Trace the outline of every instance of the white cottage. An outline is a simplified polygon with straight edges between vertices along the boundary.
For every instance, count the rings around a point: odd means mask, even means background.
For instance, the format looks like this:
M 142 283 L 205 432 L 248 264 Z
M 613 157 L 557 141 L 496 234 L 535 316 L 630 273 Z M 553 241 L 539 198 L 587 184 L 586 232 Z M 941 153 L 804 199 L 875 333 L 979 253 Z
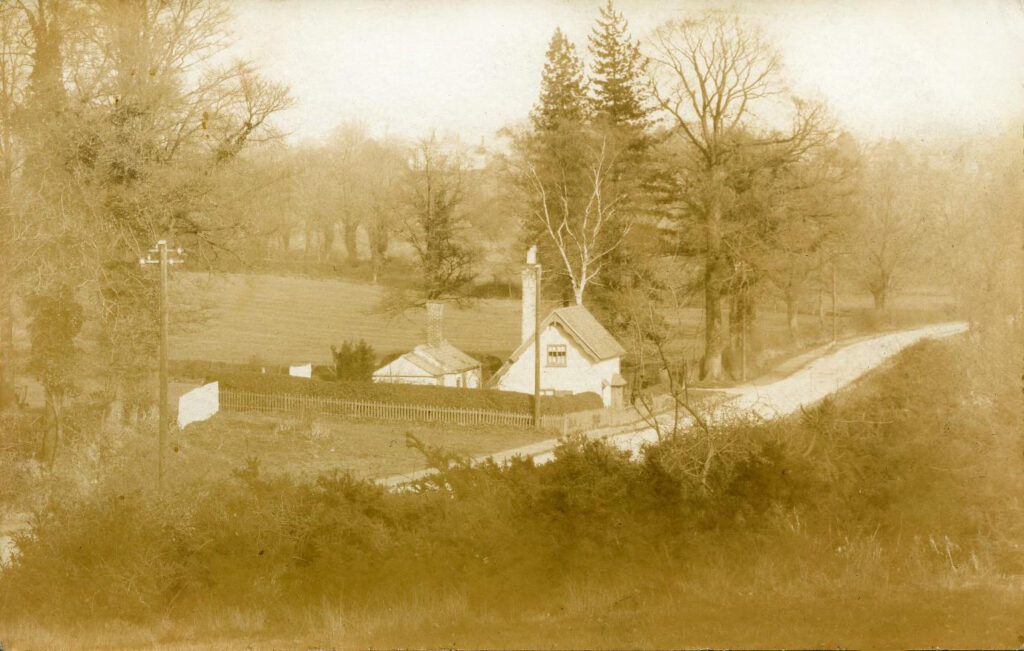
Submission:
M 540 323 L 541 369 L 540 389 L 542 394 L 553 395 L 593 392 L 601 396 L 605 406 L 622 406 L 626 382 L 620 372 L 620 361 L 626 351 L 584 306 L 577 305 L 555 309 Z M 501 390 L 534 393 L 534 343 L 537 265 L 528 265 L 523 274 L 522 338 L 520 345 L 502 367 L 490 380 L 491 386 Z
M 417 384 L 455 387 L 476 388 L 481 386 L 481 363 L 467 355 L 445 340 L 442 331 L 443 303 L 431 302 L 427 304 L 427 343 L 416 346 L 413 350 L 402 355 L 374 372 L 372 378 L 374 382 Z

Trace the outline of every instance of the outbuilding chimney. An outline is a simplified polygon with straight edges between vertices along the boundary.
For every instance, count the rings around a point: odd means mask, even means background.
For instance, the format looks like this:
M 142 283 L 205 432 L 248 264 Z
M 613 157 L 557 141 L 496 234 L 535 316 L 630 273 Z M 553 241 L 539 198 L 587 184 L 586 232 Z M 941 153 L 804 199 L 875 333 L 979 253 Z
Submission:
M 526 266 L 522 269 L 522 326 L 521 330 L 522 336 L 520 340 L 524 342 L 533 336 L 536 325 L 536 309 L 540 270 L 540 266 L 537 262 L 537 248 L 535 244 L 527 252 Z
M 444 303 L 439 301 L 428 301 L 426 305 L 427 313 L 427 344 L 430 346 L 438 346 L 444 341 L 442 328 L 443 324 L 443 313 Z

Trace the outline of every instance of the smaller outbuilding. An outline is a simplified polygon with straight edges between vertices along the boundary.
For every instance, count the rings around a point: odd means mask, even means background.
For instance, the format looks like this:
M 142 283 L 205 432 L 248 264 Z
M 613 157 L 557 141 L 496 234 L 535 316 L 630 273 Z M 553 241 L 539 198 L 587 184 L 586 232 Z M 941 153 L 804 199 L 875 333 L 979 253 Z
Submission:
M 412 351 L 405 353 L 375 371 L 372 377 L 374 382 L 444 386 L 466 388 L 480 388 L 482 378 L 481 363 L 460 350 L 444 339 L 442 328 L 444 303 L 430 301 L 427 305 L 427 343 L 416 346 Z

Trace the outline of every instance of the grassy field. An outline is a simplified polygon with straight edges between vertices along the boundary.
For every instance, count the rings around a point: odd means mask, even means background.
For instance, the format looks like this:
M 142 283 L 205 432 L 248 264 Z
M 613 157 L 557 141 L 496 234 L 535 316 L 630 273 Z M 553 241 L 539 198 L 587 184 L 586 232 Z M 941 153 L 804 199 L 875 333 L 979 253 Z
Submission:
M 230 362 L 246 362 L 254 359 L 274 364 L 329 363 L 331 346 L 347 340 L 366 339 L 379 355 L 407 351 L 425 340 L 425 316 L 422 310 L 411 310 L 401 316 L 388 318 L 378 310 L 385 291 L 379 286 L 352 282 L 287 276 L 183 273 L 178 277 L 190 287 L 177 292 L 190 294 L 182 300 L 199 301 L 207 305 L 205 320 L 171 337 L 171 356 L 176 359 L 200 359 Z M 461 310 L 452 305 L 445 310 L 444 329 L 446 337 L 462 350 L 505 356 L 517 346 L 520 336 L 520 304 L 519 300 L 485 299 Z M 897 296 L 892 303 L 893 324 L 900 325 L 936 319 L 935 313 L 949 306 L 948 297 L 917 291 Z M 870 297 L 856 295 L 841 297 L 841 336 L 863 332 L 873 326 L 865 316 L 870 310 Z M 697 358 L 701 349 L 702 316 L 700 308 L 689 308 L 678 314 L 681 329 L 688 336 L 673 347 L 681 354 Z M 777 346 L 788 339 L 784 314 L 764 308 L 759 313 L 759 327 L 767 346 Z M 809 343 L 821 338 L 816 317 L 803 314 L 800 322 Z
M 168 468 L 169 475 L 180 481 L 218 479 L 243 466 L 251 458 L 259 459 L 261 468 L 269 472 L 307 477 L 333 470 L 350 471 L 358 478 L 369 478 L 415 471 L 426 467 L 424 456 L 417 450 L 407 447 L 405 433 L 411 433 L 426 445 L 442 447 L 447 451 L 466 456 L 479 456 L 549 438 L 551 434 L 528 428 L 498 427 L 439 426 L 400 422 L 371 422 L 321 416 L 310 420 L 283 418 L 253 414 L 221 413 L 208 421 L 192 425 L 173 439 Z
M 420 310 L 413 310 L 402 316 L 390 317 L 381 313 L 378 308 L 385 293 L 381 287 L 351 282 L 280 276 L 220 274 L 203 278 L 202 291 L 210 308 L 205 321 L 171 338 L 171 354 L 174 359 L 200 359 L 243 363 L 255 357 L 270 364 L 329 363 L 331 345 L 340 345 L 343 341 L 364 339 L 373 346 L 378 355 L 409 350 L 425 340 L 425 314 Z M 505 300 L 481 300 L 468 309 L 446 308 L 444 320 L 445 336 L 456 346 L 468 351 L 503 354 L 512 350 L 519 341 L 520 329 L 519 302 Z M 186 278 L 199 274 L 182 274 Z

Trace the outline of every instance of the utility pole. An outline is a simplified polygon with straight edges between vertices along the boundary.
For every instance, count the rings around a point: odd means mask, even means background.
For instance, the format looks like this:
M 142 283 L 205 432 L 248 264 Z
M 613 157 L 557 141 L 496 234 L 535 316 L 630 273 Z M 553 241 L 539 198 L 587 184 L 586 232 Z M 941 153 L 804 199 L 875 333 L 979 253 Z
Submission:
M 746 272 L 746 265 L 740 261 L 741 275 L 740 291 L 741 300 L 739 314 L 741 321 L 740 325 L 741 343 L 741 381 L 746 383 L 747 377 L 747 341 L 750 309 L 749 302 L 749 297 Z
M 541 332 L 541 264 L 535 261 L 534 267 L 535 281 L 535 298 L 534 315 L 535 319 L 534 330 L 534 401 L 534 426 L 538 429 L 541 425 Z
M 164 456 L 167 436 L 168 422 L 168 337 L 169 313 L 168 288 L 168 267 L 172 264 L 181 264 L 184 260 L 180 257 L 184 251 L 179 247 L 176 251 L 178 257 L 173 258 L 169 257 L 166 240 L 160 239 L 155 248 L 150 250 L 148 257 L 139 259 L 139 265 L 160 264 L 160 331 L 159 354 L 159 399 L 158 448 L 158 490 L 162 493 L 164 473 Z
M 1021 391 L 1024 398 L 1024 211 L 1021 214 L 1021 258 L 1019 262 L 1021 266 L 1020 271 L 1019 303 L 1018 307 L 1016 329 L 1020 350 L 1019 354 Z M 1024 127 L 1022 127 L 1022 139 L 1024 139 Z M 1022 167 L 1022 173 L 1024 173 L 1024 167 Z
M 832 335 L 831 339 L 833 344 L 837 343 L 838 325 L 837 292 L 837 268 L 833 257 L 831 273 L 832 274 L 831 291 L 832 295 L 831 299 L 832 307 Z

